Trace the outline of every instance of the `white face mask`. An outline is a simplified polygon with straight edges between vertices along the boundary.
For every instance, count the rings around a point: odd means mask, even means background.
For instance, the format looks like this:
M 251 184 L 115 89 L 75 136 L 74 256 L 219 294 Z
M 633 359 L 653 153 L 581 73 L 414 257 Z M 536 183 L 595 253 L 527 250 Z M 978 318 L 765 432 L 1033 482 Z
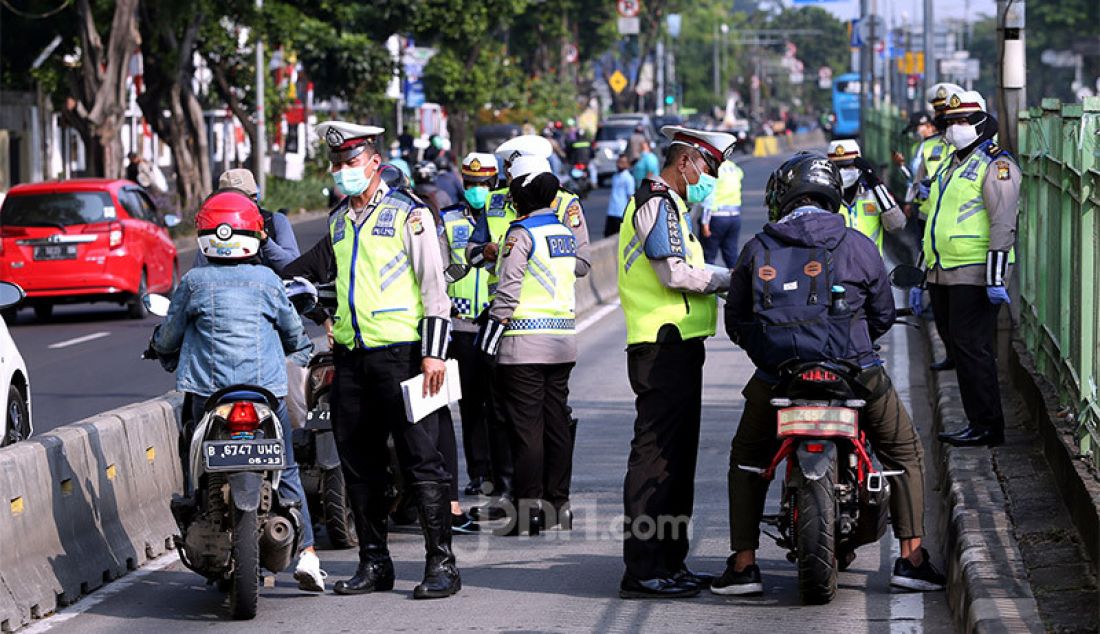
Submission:
M 963 149 L 967 147 L 977 140 L 979 135 L 974 125 L 966 123 L 954 124 L 949 127 L 945 133 L 944 139 L 957 149 Z
M 845 190 L 855 184 L 859 180 L 860 172 L 859 168 L 849 167 L 840 169 L 840 173 L 843 187 Z

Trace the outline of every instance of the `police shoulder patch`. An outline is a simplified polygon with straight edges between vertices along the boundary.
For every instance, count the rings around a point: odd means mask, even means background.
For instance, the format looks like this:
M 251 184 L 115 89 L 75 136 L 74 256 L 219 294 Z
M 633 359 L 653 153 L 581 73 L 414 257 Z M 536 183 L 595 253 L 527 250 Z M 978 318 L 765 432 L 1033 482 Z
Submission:
M 504 247 L 502 251 L 502 257 L 508 257 L 511 253 L 513 248 L 517 241 L 517 238 L 514 236 L 509 236 L 506 240 Z
M 1010 166 L 1007 160 L 998 160 L 995 164 L 997 179 L 1000 180 L 1010 180 Z
M 412 230 L 414 235 L 418 235 L 423 234 L 424 230 L 420 209 L 415 209 L 409 213 L 407 222 Z
M 582 213 L 582 208 L 579 200 L 574 199 L 572 203 L 567 207 L 566 213 L 567 225 L 572 228 L 579 227 L 583 218 Z

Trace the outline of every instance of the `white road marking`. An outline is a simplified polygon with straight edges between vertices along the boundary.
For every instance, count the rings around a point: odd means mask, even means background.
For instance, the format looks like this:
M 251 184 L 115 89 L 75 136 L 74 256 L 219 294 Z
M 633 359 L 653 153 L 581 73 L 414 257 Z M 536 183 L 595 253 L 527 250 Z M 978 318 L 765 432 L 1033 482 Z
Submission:
M 619 301 L 617 298 L 612 302 L 605 305 L 576 325 L 576 332 L 579 334 L 597 323 L 620 306 Z
M 179 561 L 179 557 L 177 551 L 171 551 L 99 589 L 84 598 L 48 617 L 20 630 L 21 634 L 37 634 L 45 632 L 74 618 L 86 612 L 106 600 L 126 590 L 140 581 L 146 576 L 164 569 Z
M 894 592 L 890 596 L 890 634 L 922 634 L 923 624 L 925 612 L 924 593 L 916 592 Z M 908 372 L 909 362 L 909 352 L 907 326 L 895 325 L 891 332 L 890 342 L 893 370 L 890 374 L 900 396 L 907 401 L 911 397 L 911 384 Z M 899 542 L 891 537 L 891 560 L 888 565 L 892 568 L 893 560 L 900 556 Z
M 48 346 L 49 349 L 60 349 L 109 336 L 111 333 L 103 331 L 55 343 Z

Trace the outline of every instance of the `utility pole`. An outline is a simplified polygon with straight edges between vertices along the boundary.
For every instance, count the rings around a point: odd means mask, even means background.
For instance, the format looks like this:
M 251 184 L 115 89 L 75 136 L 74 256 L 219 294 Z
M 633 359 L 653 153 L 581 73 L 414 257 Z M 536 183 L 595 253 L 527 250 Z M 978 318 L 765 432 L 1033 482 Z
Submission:
M 665 54 L 663 38 L 659 37 L 656 46 L 657 68 L 657 101 L 655 110 L 658 115 L 665 114 Z
M 924 94 L 938 81 L 937 76 L 936 58 L 934 46 L 934 19 L 933 0 L 924 0 L 923 5 L 923 38 L 924 60 L 924 84 L 923 88 Z
M 997 103 L 1000 145 L 1016 155 L 1018 147 L 1018 130 L 1017 121 L 1020 110 L 1026 107 L 1025 7 L 1025 0 L 998 0 L 997 5 L 998 35 L 998 50 L 1001 66 L 998 70 L 998 86 Z
M 861 43 L 860 54 L 860 136 L 864 139 L 866 131 L 867 114 L 871 105 L 870 96 L 871 86 L 873 79 L 872 73 L 873 51 L 872 37 L 867 37 Z M 868 20 L 872 19 L 869 8 L 869 0 L 860 0 L 860 27 L 861 33 Z M 868 29 L 868 35 L 873 37 L 873 33 Z
M 719 43 L 719 28 L 717 22 L 714 27 L 713 65 L 713 89 L 716 103 L 719 99 Z
M 255 32 L 256 70 L 256 145 L 253 149 L 253 169 L 260 195 L 266 194 L 265 188 L 266 182 L 266 173 L 264 169 L 266 149 L 265 116 L 264 111 L 264 81 L 266 70 L 264 59 L 264 46 L 257 28 Z M 263 9 L 263 0 L 256 0 L 255 6 L 258 11 Z

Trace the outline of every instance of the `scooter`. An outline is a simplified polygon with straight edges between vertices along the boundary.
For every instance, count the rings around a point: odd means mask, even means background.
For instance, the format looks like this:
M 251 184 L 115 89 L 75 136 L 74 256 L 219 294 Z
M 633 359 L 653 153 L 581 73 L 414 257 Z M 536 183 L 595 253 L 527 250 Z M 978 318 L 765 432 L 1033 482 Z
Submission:
M 779 365 L 779 380 L 770 403 L 777 408 L 777 436 L 782 442 L 767 469 L 739 465 L 741 470 L 757 473 L 771 481 L 782 463 L 786 460 L 779 514 L 764 517 L 762 522 L 778 529 L 778 535 L 768 534 L 787 552 L 787 560 L 797 564 L 800 595 L 804 604 L 828 604 L 835 596 L 838 572 L 849 567 L 859 546 L 877 542 L 886 532 L 890 491 L 888 477 L 902 475 L 902 471 L 882 471 L 874 464 L 871 444 L 859 426 L 860 412 L 865 406 L 866 391 L 856 379 L 863 369 L 857 364 L 842 360 L 806 361 L 794 359 Z M 891 275 L 892 284 L 904 288 L 918 285 L 924 274 L 913 267 L 898 267 Z M 833 296 L 833 306 L 843 301 L 843 291 Z M 899 309 L 898 316 L 910 316 L 910 309 Z
M 207 398 L 201 419 L 180 439 L 190 447 L 186 459 L 185 494 L 171 499 L 170 507 L 181 533 L 173 538 L 182 563 L 230 595 L 230 609 L 234 619 L 253 619 L 257 613 L 261 566 L 275 574 L 287 568 L 299 550 L 303 522 L 298 501 L 286 502 L 277 494 L 282 470 L 286 467 L 285 442 L 277 416 L 278 398 L 264 388 L 250 385 L 231 385 Z M 146 295 L 142 299 L 150 313 L 160 316 L 167 315 L 170 299 L 159 295 Z M 175 359 L 161 358 L 151 346 L 141 355 L 146 359 L 159 359 L 166 370 L 175 370 Z

